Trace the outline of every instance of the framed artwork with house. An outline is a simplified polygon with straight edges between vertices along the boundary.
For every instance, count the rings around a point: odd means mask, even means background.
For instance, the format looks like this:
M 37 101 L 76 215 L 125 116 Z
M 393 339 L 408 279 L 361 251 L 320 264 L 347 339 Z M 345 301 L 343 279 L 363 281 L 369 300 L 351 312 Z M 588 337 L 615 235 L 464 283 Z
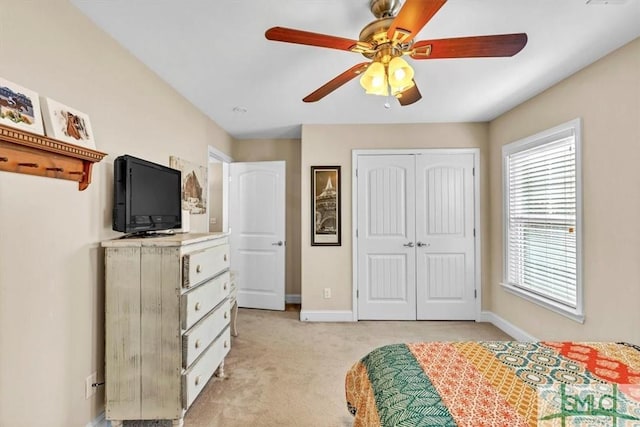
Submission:
M 170 156 L 170 167 L 181 171 L 182 175 L 182 209 L 192 214 L 205 214 L 207 205 L 208 179 L 208 168 L 174 156 Z

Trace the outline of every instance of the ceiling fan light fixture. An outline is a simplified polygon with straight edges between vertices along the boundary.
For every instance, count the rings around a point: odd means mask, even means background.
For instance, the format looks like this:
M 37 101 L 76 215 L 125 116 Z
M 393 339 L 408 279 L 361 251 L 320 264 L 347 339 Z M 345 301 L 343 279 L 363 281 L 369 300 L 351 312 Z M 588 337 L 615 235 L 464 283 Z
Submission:
M 388 81 L 384 65 L 379 62 L 372 62 L 360 79 L 360 83 L 367 94 L 386 96 L 388 95 Z
M 414 70 L 412 68 L 402 57 L 395 57 L 388 63 L 388 80 L 393 94 L 399 93 L 413 85 Z

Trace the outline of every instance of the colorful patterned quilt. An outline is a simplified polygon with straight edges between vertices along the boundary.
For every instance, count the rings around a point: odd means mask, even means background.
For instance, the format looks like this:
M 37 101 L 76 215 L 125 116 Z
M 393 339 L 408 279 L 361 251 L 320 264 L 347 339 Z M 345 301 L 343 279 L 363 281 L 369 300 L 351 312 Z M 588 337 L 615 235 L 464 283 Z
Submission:
M 354 416 L 354 427 L 466 426 L 471 427 L 494 426 L 514 427 L 523 426 L 640 426 L 640 347 L 625 343 L 581 342 L 546 342 L 532 343 L 509 341 L 481 342 L 430 342 L 389 345 L 370 352 L 349 370 L 346 377 L 346 396 L 348 409 Z

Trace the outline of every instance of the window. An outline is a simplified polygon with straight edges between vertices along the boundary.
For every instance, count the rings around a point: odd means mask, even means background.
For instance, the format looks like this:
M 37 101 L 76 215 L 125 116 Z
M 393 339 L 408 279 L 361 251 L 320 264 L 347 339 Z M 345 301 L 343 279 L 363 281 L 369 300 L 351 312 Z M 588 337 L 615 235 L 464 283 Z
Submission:
M 583 321 L 582 304 L 580 244 L 581 240 L 580 133 L 580 119 L 570 122 L 522 140 L 505 145 L 502 149 L 504 192 L 504 262 L 503 285 L 507 290 L 581 322 Z

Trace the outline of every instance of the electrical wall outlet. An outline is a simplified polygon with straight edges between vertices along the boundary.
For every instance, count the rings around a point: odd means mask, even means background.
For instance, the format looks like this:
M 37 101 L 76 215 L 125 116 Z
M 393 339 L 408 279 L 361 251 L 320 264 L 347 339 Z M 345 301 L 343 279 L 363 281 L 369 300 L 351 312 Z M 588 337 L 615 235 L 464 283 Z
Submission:
M 331 298 L 331 288 L 324 288 L 324 298 L 327 299 Z
M 92 396 L 95 395 L 97 388 L 92 385 L 96 383 L 97 383 L 97 372 L 93 372 L 92 374 L 85 379 L 85 398 L 88 399 Z
M 217 218 L 213 217 L 215 218 L 210 218 L 210 224 L 212 225 L 216 225 L 217 223 Z

